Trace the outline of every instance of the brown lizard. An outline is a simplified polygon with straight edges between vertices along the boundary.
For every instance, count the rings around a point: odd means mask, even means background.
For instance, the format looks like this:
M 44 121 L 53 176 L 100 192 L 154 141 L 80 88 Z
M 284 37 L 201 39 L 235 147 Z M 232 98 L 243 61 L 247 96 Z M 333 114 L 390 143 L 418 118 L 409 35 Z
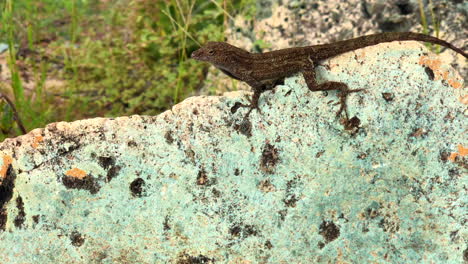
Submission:
M 364 36 L 328 44 L 283 49 L 264 53 L 251 53 L 224 42 L 209 42 L 204 46 L 192 53 L 191 57 L 197 60 L 209 62 L 232 78 L 245 82 L 251 86 L 254 93 L 249 105 L 240 105 L 250 107 L 245 117 L 248 117 L 253 108 L 259 110 L 258 103 L 261 93 L 272 88 L 286 77 L 298 72 L 302 73 L 308 88 L 312 91 L 340 90 L 340 107 L 336 115 L 339 116 L 344 109 L 347 119 L 346 100 L 348 94 L 359 91 L 364 89 L 349 89 L 345 83 L 332 81 L 317 84 L 314 69 L 319 61 L 344 53 L 380 43 L 396 41 L 422 41 L 441 45 L 447 47 L 468 58 L 467 54 L 462 50 L 443 40 L 423 34 L 408 32 L 391 32 Z

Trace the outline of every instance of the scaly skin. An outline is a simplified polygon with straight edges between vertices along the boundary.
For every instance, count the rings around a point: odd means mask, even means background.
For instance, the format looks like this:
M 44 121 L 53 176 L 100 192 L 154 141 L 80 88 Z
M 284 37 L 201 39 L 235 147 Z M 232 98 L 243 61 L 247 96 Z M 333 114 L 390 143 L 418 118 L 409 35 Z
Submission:
M 249 105 L 241 105 L 251 107 L 245 117 L 247 118 L 252 109 L 258 109 L 258 103 L 261 93 L 272 88 L 286 77 L 298 72 L 303 73 L 308 88 L 312 91 L 340 90 L 340 108 L 337 113 L 337 117 L 344 111 L 348 120 L 346 108 L 346 98 L 349 93 L 357 92 L 364 89 L 350 90 L 346 84 L 341 82 L 326 82 L 321 84 L 317 84 L 315 76 L 315 66 L 319 61 L 333 57 L 343 53 L 355 50 L 380 43 L 396 41 L 419 41 L 433 43 L 447 47 L 468 58 L 468 55 L 462 50 L 443 40 L 430 36 L 422 34 L 409 32 L 391 32 L 387 33 L 374 34 L 328 44 L 283 49 L 264 53 L 251 53 L 239 48 L 224 42 L 209 42 L 204 46 L 192 53 L 191 57 L 197 60 L 209 62 L 229 76 L 235 79 L 243 81 L 250 85 L 254 92 Z

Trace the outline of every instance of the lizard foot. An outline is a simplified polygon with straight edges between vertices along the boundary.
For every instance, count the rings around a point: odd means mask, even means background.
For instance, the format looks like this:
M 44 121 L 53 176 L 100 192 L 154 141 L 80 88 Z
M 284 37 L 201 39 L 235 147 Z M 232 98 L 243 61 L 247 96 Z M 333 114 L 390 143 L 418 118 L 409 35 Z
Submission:
M 239 104 L 238 108 L 239 107 L 248 107 L 249 109 L 245 116 L 244 115 L 244 120 L 246 120 L 252 111 L 253 110 L 255 109 L 256 110 L 261 114 L 262 114 L 258 104 L 260 95 L 260 93 L 254 93 L 252 97 L 253 98 L 247 98 L 247 99 L 249 102 L 249 104 Z
M 339 117 L 343 111 L 345 114 L 346 120 L 350 119 L 348 117 L 346 102 L 347 96 L 351 93 L 358 92 L 366 89 L 355 89 L 351 90 L 347 89 L 340 89 L 340 93 L 339 98 L 340 96 L 340 101 L 337 103 L 340 104 L 340 107 L 336 114 L 337 117 Z
M 245 114 L 244 119 L 247 119 L 250 114 L 254 109 L 258 111 L 258 113 L 262 114 L 262 113 L 258 105 L 258 104 L 251 103 L 249 104 L 240 104 L 239 107 L 248 107 L 249 109 L 247 113 Z

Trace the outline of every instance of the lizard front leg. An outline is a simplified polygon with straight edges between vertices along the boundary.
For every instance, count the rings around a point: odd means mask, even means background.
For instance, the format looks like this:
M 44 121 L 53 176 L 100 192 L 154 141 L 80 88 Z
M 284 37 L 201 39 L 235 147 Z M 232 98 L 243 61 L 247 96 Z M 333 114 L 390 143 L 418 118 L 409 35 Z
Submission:
M 348 86 L 345 83 L 332 81 L 326 82 L 321 84 L 317 84 L 316 80 L 314 63 L 309 57 L 308 60 L 305 64 L 304 69 L 302 72 L 305 79 L 307 85 L 310 91 L 322 91 L 335 90 L 339 90 L 340 94 L 339 96 L 340 98 L 340 107 L 336 114 L 337 117 L 344 111 L 347 120 L 348 116 L 346 105 L 346 101 L 348 94 L 364 90 L 365 89 L 356 89 L 350 90 Z
M 245 81 L 252 89 L 254 93 L 250 99 L 248 99 L 248 100 L 250 104 L 240 104 L 240 107 L 248 107 L 250 108 L 244 117 L 244 119 L 247 119 L 253 109 L 255 109 L 260 113 L 262 112 L 261 111 L 259 107 L 259 100 L 260 96 L 265 90 L 265 85 L 251 77 L 247 77 Z

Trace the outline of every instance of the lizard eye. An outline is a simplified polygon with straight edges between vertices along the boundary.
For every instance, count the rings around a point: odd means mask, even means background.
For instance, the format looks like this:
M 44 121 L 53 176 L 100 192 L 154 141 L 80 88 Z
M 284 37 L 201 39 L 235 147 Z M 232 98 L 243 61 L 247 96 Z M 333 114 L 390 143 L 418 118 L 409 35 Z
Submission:
M 208 53 L 209 55 L 213 55 L 215 53 L 214 50 L 209 50 Z

